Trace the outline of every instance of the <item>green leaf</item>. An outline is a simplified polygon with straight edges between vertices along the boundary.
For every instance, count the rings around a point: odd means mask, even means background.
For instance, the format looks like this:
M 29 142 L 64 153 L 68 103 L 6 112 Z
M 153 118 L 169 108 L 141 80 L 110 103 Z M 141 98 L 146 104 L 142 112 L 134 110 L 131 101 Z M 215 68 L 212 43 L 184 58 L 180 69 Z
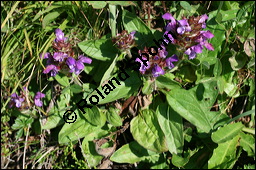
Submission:
M 119 56 L 116 54 L 116 56 L 109 67 L 108 68 L 105 72 L 101 80 L 100 84 L 101 84 L 105 83 L 103 82 L 110 78 L 113 71 L 116 65 L 116 61 Z
M 154 37 L 151 31 L 140 18 L 136 15 L 126 10 L 123 10 L 122 13 L 123 13 L 122 18 L 125 29 L 129 32 L 136 31 L 135 38 L 136 36 L 136 44 L 138 44 L 140 50 L 141 49 L 145 47 L 145 46 L 150 47 L 150 46 L 153 42 Z
M 85 112 L 87 113 L 83 114 L 83 115 L 88 121 L 89 122 L 94 125 L 97 126 L 101 127 L 104 126 L 104 125 L 106 121 L 106 115 L 99 110 L 97 106 L 93 106 L 90 110 L 90 108 L 85 108 Z
M 131 122 L 130 129 L 134 139 L 142 146 L 147 149 L 151 150 L 155 152 L 160 152 L 158 153 L 164 152 L 168 150 L 167 145 L 164 134 L 162 131 L 160 126 L 159 126 L 157 118 L 155 114 L 152 110 L 142 110 L 140 114 L 134 118 L 133 118 Z
M 68 78 L 68 77 L 61 74 L 60 76 L 60 74 L 56 74 L 56 76 L 54 77 L 57 82 L 58 80 L 58 84 L 59 82 L 62 86 L 66 87 L 70 85 Z
M 95 90 L 86 98 L 87 103 L 91 104 L 90 98 L 94 95 L 98 96 L 99 99 L 98 104 L 103 104 L 111 102 L 124 97 L 128 97 L 138 90 L 142 82 L 138 76 L 138 73 L 134 71 L 128 70 L 124 70 L 116 74 L 106 83 L 108 85 L 101 87 L 97 88 L 98 90 L 99 91 Z M 117 84 L 116 80 L 121 84 Z M 110 91 L 108 90 L 106 89 L 110 89 Z M 112 82 L 113 86 L 111 84 Z M 101 94 L 101 95 L 99 94 L 100 92 Z M 102 95 L 103 97 L 100 96 Z
M 83 92 L 83 88 L 77 84 L 73 84 L 70 86 L 70 90 L 74 93 L 79 93 Z
M 169 92 L 165 92 L 166 94 L 167 100 L 169 104 L 173 109 L 175 111 L 185 119 L 200 129 L 207 133 L 212 129 L 217 120 L 215 118 L 219 117 L 217 112 L 211 112 L 209 111 L 212 106 L 217 98 L 218 92 L 215 88 L 216 88 L 216 81 L 210 81 L 208 82 L 203 83 L 205 84 L 200 84 L 193 88 L 189 90 L 179 89 L 174 89 Z
M 246 134 L 242 132 L 240 134 L 241 138 L 240 141 L 240 145 L 243 149 L 244 150 L 246 151 L 249 157 L 255 157 L 255 137 L 249 134 Z
M 86 1 L 91 5 L 93 5 L 91 6 L 95 9 L 101 9 L 105 7 L 107 3 L 104 1 Z
M 48 13 L 44 18 L 42 22 L 42 26 L 44 30 L 48 24 L 53 20 L 57 18 L 60 14 L 59 12 L 55 11 L 54 12 Z
M 191 11 L 192 9 L 192 8 L 188 2 L 184 1 L 180 1 L 180 5 L 186 10 Z
M 229 58 L 229 61 L 233 70 L 237 70 L 236 71 L 244 67 L 245 63 L 246 65 L 247 58 L 246 56 L 239 53 L 237 54 L 235 51 L 233 56 Z
M 150 95 L 153 91 L 153 87 L 154 81 L 148 80 L 146 81 L 144 81 L 143 84 L 142 93 L 148 95 Z
M 159 76 L 158 78 L 157 76 L 156 83 L 157 87 L 160 88 L 166 88 L 171 90 L 172 89 L 177 88 L 181 88 L 181 87 L 178 82 L 177 82 L 172 79 L 171 80 L 170 73 L 167 73 L 167 74 Z
M 107 122 L 108 121 L 114 126 L 122 126 L 122 122 L 123 124 L 121 117 L 117 114 L 119 113 L 119 109 L 111 107 L 109 108 L 109 112 L 106 113 Z
M 222 143 L 227 141 L 231 139 L 238 134 L 239 134 L 244 126 L 241 122 L 237 122 L 239 123 L 229 124 L 223 127 L 220 127 L 217 131 L 213 132 L 211 136 L 212 140 L 216 143 Z
M 129 163 L 131 164 L 142 161 L 146 159 L 150 159 L 153 156 L 159 156 L 159 153 L 154 152 L 150 150 L 145 149 L 145 148 L 140 145 L 135 141 L 133 141 L 128 144 L 123 145 L 123 146 L 116 151 L 110 158 L 111 161 L 119 163 Z
M 224 90 L 227 95 L 231 97 L 235 97 L 234 98 L 239 96 L 240 92 L 239 94 L 238 88 L 235 84 L 231 83 L 226 83 L 225 81 L 224 86 Z
M 91 167 L 97 166 L 100 162 L 102 160 L 103 156 L 99 155 L 96 151 L 95 149 L 95 145 L 93 141 L 87 141 L 89 140 L 85 137 L 82 143 L 82 149 L 84 153 L 85 158 L 87 162 L 90 166 Z
M 216 64 L 214 66 L 213 73 L 215 77 L 219 77 L 221 75 L 222 69 L 222 65 L 219 59 L 217 57 L 216 60 Z
M 176 153 L 182 153 L 183 149 L 184 142 L 183 133 L 183 121 L 182 117 L 178 114 L 170 107 L 169 107 L 167 103 L 163 104 L 162 102 L 158 107 L 156 111 L 159 124 L 165 136 L 167 144 L 167 146 L 171 154 L 172 153 L 178 154 Z
M 190 157 L 194 155 L 198 150 L 200 148 L 193 150 L 188 149 L 190 150 L 184 152 L 183 156 L 175 154 L 172 155 L 172 161 L 171 159 L 172 164 L 176 166 L 177 167 L 182 167 L 186 165 L 189 161 Z
M 86 136 L 87 140 L 92 140 L 97 139 L 104 136 L 110 132 L 107 131 L 111 128 L 110 127 L 102 128 L 98 126 L 95 126 L 91 124 L 87 121 L 85 119 L 81 118 L 79 113 L 82 113 L 78 110 L 74 110 L 77 115 L 77 120 L 73 123 L 65 123 L 59 133 L 58 138 L 59 143 L 62 144 L 68 143 L 79 139 Z
M 108 3 L 112 5 L 116 5 L 125 6 L 136 5 L 131 1 L 105 1 Z
M 118 51 L 114 46 L 111 40 L 112 39 L 99 39 L 97 40 L 89 40 L 78 43 L 79 48 L 87 55 L 93 58 L 103 61 L 112 60 L 115 58 Z
M 238 145 L 239 147 L 239 135 L 238 135 L 234 137 L 234 138 L 223 143 L 218 144 L 218 148 L 214 149 L 212 157 L 209 159 L 208 164 L 208 169 L 232 169 L 238 158 L 240 154 L 237 157 L 236 150 Z

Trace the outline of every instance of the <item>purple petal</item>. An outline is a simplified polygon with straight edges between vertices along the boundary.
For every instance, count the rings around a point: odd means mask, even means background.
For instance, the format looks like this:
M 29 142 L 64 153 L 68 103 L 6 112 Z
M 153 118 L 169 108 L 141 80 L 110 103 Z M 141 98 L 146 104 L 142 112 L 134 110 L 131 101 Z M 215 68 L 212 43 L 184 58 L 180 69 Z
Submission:
M 132 31 L 131 33 L 130 31 L 131 38 L 134 39 L 134 34 L 135 36 L 136 31 Z
M 196 52 L 190 48 L 188 48 L 184 53 L 188 55 L 189 55 L 189 59 L 194 59 L 196 56 Z
M 188 26 L 189 25 L 186 19 L 182 19 L 184 20 L 179 20 L 178 22 L 180 26 Z
M 76 60 L 72 57 L 68 57 L 66 61 L 66 64 L 70 67 L 68 68 L 73 69 L 76 63 Z
M 43 73 L 46 74 L 47 74 L 52 70 L 57 69 L 55 65 L 49 65 L 44 69 Z
M 84 63 L 91 64 L 92 60 L 91 58 L 86 57 L 82 55 L 81 54 L 78 58 L 80 62 Z
M 78 70 L 83 70 L 84 68 L 84 64 L 82 62 L 78 61 L 76 61 L 76 66 L 74 67 Z
M 215 36 L 208 30 L 206 31 L 200 31 L 201 35 L 208 39 L 212 38 Z
M 182 33 L 183 35 L 185 31 L 185 27 L 178 27 L 177 29 L 177 33 L 182 35 Z
M 14 93 L 10 96 L 13 98 L 18 98 L 18 95 L 15 93 Z
M 178 56 L 175 54 L 165 60 L 166 62 L 167 67 L 170 69 L 172 69 L 174 66 L 175 65 L 171 62 L 177 62 L 178 60 Z
M 36 106 L 41 107 L 42 107 L 43 103 L 40 99 L 34 99 L 34 102 Z
M 165 73 L 163 69 L 159 66 L 156 64 L 155 65 L 152 70 L 152 73 L 153 77 L 157 77 L 164 74 Z
M 63 62 L 62 61 L 64 60 L 63 53 L 61 52 L 54 52 L 53 57 L 55 61 Z
M 163 19 L 168 20 L 172 20 L 173 16 L 169 13 L 168 12 L 163 15 L 162 16 Z
M 197 45 L 196 45 L 190 48 L 194 49 L 192 50 L 195 51 L 197 53 L 202 53 L 203 47 L 199 44 Z
M 36 99 L 43 98 L 45 97 L 45 94 L 40 92 L 37 92 L 35 96 Z
M 165 50 L 160 50 L 160 48 L 157 50 L 159 50 L 158 54 L 159 52 L 159 57 L 162 58 L 166 58 L 166 57 L 168 54 L 169 53 Z
M 205 42 L 204 45 L 207 49 L 213 51 L 214 49 L 212 45 L 213 44 L 211 44 L 207 42 Z
M 54 65 L 49 65 L 44 69 L 43 73 L 45 74 L 49 74 L 47 73 L 51 72 L 51 76 L 55 76 L 57 74 L 58 70 L 56 66 Z
M 208 18 L 209 17 L 205 14 L 203 15 L 202 15 L 198 22 L 199 23 L 204 23 Z

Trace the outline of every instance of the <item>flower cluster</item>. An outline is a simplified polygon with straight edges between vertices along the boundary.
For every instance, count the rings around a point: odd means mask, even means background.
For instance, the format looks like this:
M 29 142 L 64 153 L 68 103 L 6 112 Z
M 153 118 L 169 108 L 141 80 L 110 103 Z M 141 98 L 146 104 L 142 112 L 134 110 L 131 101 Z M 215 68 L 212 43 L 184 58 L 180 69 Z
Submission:
M 75 55 L 71 45 L 68 41 L 68 38 L 64 36 L 64 34 L 61 29 L 57 28 L 55 31 L 56 38 L 53 42 L 53 47 L 55 51 L 53 54 L 52 54 L 48 52 L 44 54 L 44 59 L 48 59 L 47 61 L 47 65 L 43 72 L 45 74 L 51 73 L 50 74 L 51 76 L 55 76 L 60 70 L 64 71 L 69 69 L 70 74 L 71 73 L 73 72 L 77 75 L 81 73 L 84 68 L 84 63 L 91 64 L 92 60 L 92 59 L 89 58 L 82 55 L 79 55 L 78 59 L 77 61 L 74 57 Z
M 11 96 L 11 101 L 10 99 L 9 107 L 12 108 L 14 106 L 21 109 L 27 109 L 29 108 L 28 105 L 27 101 L 25 100 L 27 95 L 28 95 L 28 91 L 26 87 L 23 87 L 23 88 L 25 92 L 21 91 L 20 93 L 22 94 L 19 96 L 18 97 L 17 93 L 13 93 Z M 39 107 L 42 107 L 43 103 L 42 103 L 41 99 L 45 97 L 45 94 L 41 93 L 42 92 L 37 92 L 35 96 L 34 97 L 34 104 Z
M 161 75 L 165 74 L 165 68 L 167 67 L 171 70 L 174 66 L 173 62 L 177 62 L 178 60 L 178 56 L 175 54 L 168 58 L 167 59 L 168 52 L 167 52 L 165 47 L 164 46 L 162 46 L 156 50 L 152 51 L 152 47 L 148 50 L 145 46 L 143 51 L 139 50 L 139 56 L 140 54 L 141 58 L 136 58 L 136 60 L 134 61 L 140 62 L 141 65 L 139 71 L 143 74 L 151 74 L 154 76 L 152 77 L 157 77 Z M 143 62 L 146 61 L 146 63 Z
M 127 30 L 123 30 L 121 34 L 118 33 L 117 36 L 112 39 L 112 42 L 116 44 L 117 48 L 122 49 L 120 50 L 124 51 L 128 49 L 130 49 L 135 46 L 135 39 L 134 34 L 135 36 L 136 31 L 132 31 L 129 35 Z
M 169 23 L 165 26 L 165 30 L 164 37 L 166 38 L 165 41 L 167 43 L 171 42 L 172 44 L 176 45 L 179 51 L 184 52 L 187 56 L 188 54 L 189 59 L 193 59 L 195 58 L 197 53 L 202 53 L 203 47 L 205 47 L 209 50 L 214 50 L 213 45 L 209 43 L 208 44 L 207 39 L 213 38 L 215 36 L 209 31 L 205 31 L 202 29 L 206 28 L 206 23 L 205 23 L 208 18 L 209 17 L 205 14 L 201 16 L 196 16 L 198 17 L 191 16 L 188 18 L 182 17 L 184 18 L 180 20 L 176 20 L 170 13 L 166 13 L 161 17 L 164 19 L 169 21 Z

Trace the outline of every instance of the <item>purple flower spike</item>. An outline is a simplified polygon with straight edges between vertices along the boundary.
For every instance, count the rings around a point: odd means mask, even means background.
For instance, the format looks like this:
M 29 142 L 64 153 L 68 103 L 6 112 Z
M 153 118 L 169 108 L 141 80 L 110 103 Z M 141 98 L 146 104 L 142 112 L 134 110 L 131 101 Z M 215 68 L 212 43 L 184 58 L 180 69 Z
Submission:
M 45 96 L 46 95 L 40 92 L 37 92 L 34 98 L 34 102 L 36 106 L 41 107 L 42 107 L 43 103 L 41 100 L 41 98 L 44 98 Z
M 85 55 L 81 55 L 78 57 L 78 61 L 79 61 L 83 63 L 91 64 L 92 60 L 93 59 L 83 56 Z
M 51 72 L 51 76 L 56 76 L 56 75 L 59 70 L 55 65 L 49 65 L 44 69 L 43 73 L 45 74 L 49 74 L 47 73 Z
M 152 70 L 152 73 L 153 77 L 157 77 L 161 75 L 165 74 L 164 70 L 159 66 L 156 64 L 155 64 Z
M 174 68 L 174 66 L 173 62 L 177 62 L 178 60 L 178 56 L 175 54 L 165 60 L 166 62 L 166 66 L 170 69 Z
M 24 99 L 20 97 L 15 93 L 14 92 L 11 96 L 11 100 L 9 106 L 11 109 L 14 105 L 18 108 L 21 107 L 22 103 L 24 100 Z
M 63 42 L 67 40 L 69 38 L 65 37 L 64 38 L 64 34 L 61 29 L 59 29 L 59 28 L 55 30 L 56 37 L 55 42 L 63 41 Z

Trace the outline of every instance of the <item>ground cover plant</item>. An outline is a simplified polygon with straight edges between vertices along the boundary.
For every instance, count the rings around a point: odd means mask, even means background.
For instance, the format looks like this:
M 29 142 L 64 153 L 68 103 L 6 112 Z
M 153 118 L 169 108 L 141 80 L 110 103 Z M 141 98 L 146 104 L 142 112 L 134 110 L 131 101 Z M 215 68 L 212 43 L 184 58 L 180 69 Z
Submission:
M 123 169 L 175 169 L 179 168 L 184 169 L 200 168 L 207 169 L 255 169 L 255 14 L 255 1 L 36 1 L 1 1 L 1 168 L 38 168 Z

